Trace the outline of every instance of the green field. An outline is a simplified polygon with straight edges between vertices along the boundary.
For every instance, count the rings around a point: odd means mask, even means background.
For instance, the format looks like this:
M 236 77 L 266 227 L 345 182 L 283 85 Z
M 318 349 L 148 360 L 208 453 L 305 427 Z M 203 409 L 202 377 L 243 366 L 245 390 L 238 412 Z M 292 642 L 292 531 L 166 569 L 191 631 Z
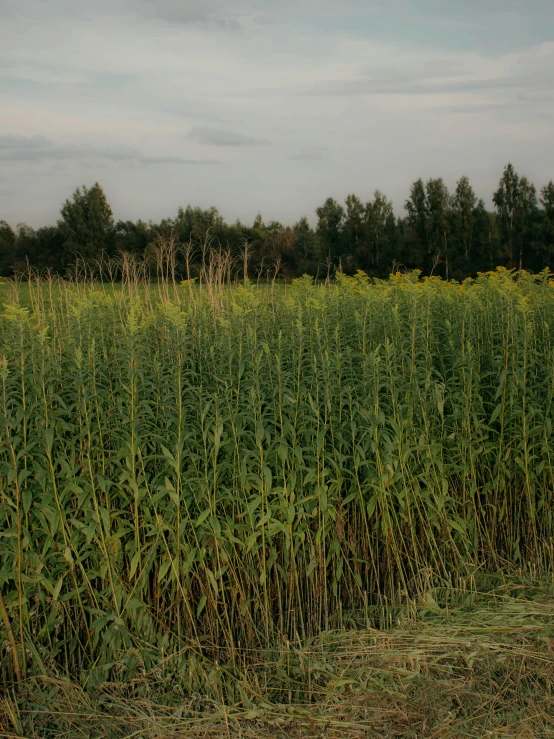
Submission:
M 553 652 L 554 493 L 554 286 L 548 275 L 513 274 L 502 269 L 459 285 L 407 272 L 373 284 L 362 273 L 317 286 L 306 276 L 287 286 L 174 285 L 169 279 L 153 284 L 47 283 L 0 287 L 0 644 L 0 681 L 5 690 L 0 716 L 0 737 L 371 736 L 553 736 Z

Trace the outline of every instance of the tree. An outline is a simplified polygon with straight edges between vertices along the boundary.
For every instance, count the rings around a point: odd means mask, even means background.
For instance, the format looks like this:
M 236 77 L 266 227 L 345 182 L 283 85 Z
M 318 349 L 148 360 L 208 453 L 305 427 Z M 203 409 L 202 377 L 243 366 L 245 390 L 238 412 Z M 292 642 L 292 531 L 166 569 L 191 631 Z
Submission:
M 15 258 L 16 234 L 8 223 L 4 221 L 0 221 L 0 276 L 11 276 Z
M 8 225 L 0 223 L 0 255 L 2 251 L 2 240 L 12 242 L 9 251 L 8 268 L 4 270 L 4 274 L 11 274 L 15 271 L 24 271 L 28 266 L 41 271 L 47 269 L 56 273 L 62 269 L 64 252 L 65 238 L 57 226 L 49 226 L 40 228 L 36 231 L 31 227 L 23 223 L 18 224 L 16 233 L 8 226 L 9 232 L 3 227 Z
M 15 257 L 13 266 L 16 271 L 20 272 L 26 269 L 28 264 L 33 267 L 38 267 L 37 263 L 40 256 L 39 249 L 39 245 L 36 232 L 32 227 L 20 222 L 17 226 L 17 238 L 15 252 Z
M 542 209 L 540 216 L 540 223 L 539 227 L 540 233 L 540 249 L 543 263 L 554 269 L 554 182 L 551 180 L 546 186 L 542 188 L 540 202 Z
M 450 278 L 450 196 L 447 188 L 442 178 L 430 179 L 425 185 L 421 178 L 412 184 L 410 191 L 410 196 L 405 205 L 408 215 L 408 221 L 414 237 L 413 242 L 417 252 L 413 256 L 414 266 L 430 271 L 434 262 L 438 259 L 440 255 L 444 256 L 446 278 Z
M 320 255 L 318 242 L 316 234 L 314 230 L 310 225 L 306 217 L 302 217 L 293 227 L 294 237 L 294 249 L 296 256 L 296 270 L 298 275 L 309 271 L 316 274 Z
M 250 226 L 238 221 L 228 225 L 215 207 L 206 209 L 190 205 L 179 209 L 176 218 L 167 218 L 155 224 L 139 220 L 114 223 L 111 209 L 100 185 L 78 188 L 62 207 L 58 225 L 35 230 L 21 223 L 15 231 L 5 222 L 0 221 L 0 274 L 8 275 L 27 266 L 61 272 L 79 255 L 92 262 L 103 249 L 109 254 L 124 251 L 139 255 L 149 251 L 158 238 L 170 237 L 175 245 L 193 243 L 186 256 L 178 248 L 175 267 L 178 276 L 200 268 L 204 244 L 229 250 L 237 258 L 247 244 L 250 277 L 265 272 L 272 263 L 281 263 L 281 274 L 291 277 L 308 272 L 315 275 L 325 261 L 336 266 L 341 259 L 346 270 L 362 269 L 376 277 L 384 277 L 395 263 L 403 268 L 418 269 L 429 275 L 440 256 L 446 279 L 460 279 L 500 265 L 539 270 L 547 264 L 554 267 L 554 181 L 542 187 L 539 198 L 533 184 L 508 164 L 504 169 L 494 196 L 494 212 L 489 212 L 482 199 L 478 199 L 467 177 L 462 175 L 451 195 L 442 178 L 418 179 L 412 183 L 405 205 L 406 218 L 396 218 L 392 203 L 377 189 L 371 201 L 364 204 L 356 194 L 348 194 L 344 206 L 329 197 L 317 210 L 317 225 L 315 231 L 305 217 L 290 227 L 274 220 L 266 223 L 260 213 Z
M 34 243 L 36 250 L 34 255 L 28 255 L 30 264 L 40 270 L 49 269 L 54 272 L 62 272 L 64 267 L 65 237 L 58 226 L 46 226 L 38 229 L 35 233 Z M 21 251 L 18 245 L 18 256 Z
M 542 188 L 541 193 L 540 203 L 544 209 L 546 215 L 550 220 L 554 221 L 554 183 L 551 179 L 548 184 Z
M 451 246 L 450 242 L 451 208 L 451 200 L 448 189 L 442 178 L 428 180 L 426 187 L 426 192 L 428 223 L 427 228 L 429 253 L 433 255 L 433 259 L 438 259 L 441 254 L 444 258 L 445 270 L 445 277 L 448 281 L 450 277 Z
M 425 269 L 430 262 L 429 253 L 428 222 L 428 207 L 425 186 L 423 180 L 420 178 L 412 184 L 410 191 L 410 196 L 405 202 L 405 208 L 408 214 L 407 220 L 409 227 L 409 232 L 405 234 L 405 240 L 411 242 L 411 246 L 408 250 L 407 256 L 409 257 L 410 266 L 418 266 Z
M 57 223 L 66 240 L 66 260 L 69 264 L 78 254 L 88 261 L 95 259 L 103 250 L 110 254 L 113 249 L 114 224 L 112 210 L 100 185 L 96 183 L 89 189 L 84 186 L 75 190 L 72 200 L 66 200 L 61 210 L 61 218 Z
M 514 260 L 514 234 L 516 209 L 518 204 L 519 188 L 519 176 L 510 162 L 505 168 L 502 176 L 500 180 L 498 189 L 493 196 L 493 200 L 499 219 L 499 223 L 502 236 L 506 243 L 507 249 L 507 255 L 510 266 L 513 266 Z
M 536 240 L 538 220 L 538 201 L 535 187 L 524 175 L 520 180 L 518 206 L 516 212 L 517 237 L 516 241 L 518 250 L 518 257 L 519 270 L 523 270 L 524 254 L 526 255 L 526 266 L 532 266 L 532 262 L 536 251 Z
M 535 188 L 526 177 L 519 177 L 512 164 L 508 164 L 505 168 L 499 184 L 498 190 L 494 193 L 493 200 L 498 214 L 501 237 L 505 245 L 509 266 L 518 266 L 519 270 L 523 269 L 524 253 L 530 251 L 533 230 L 537 216 L 537 197 Z
M 337 203 L 333 198 L 328 198 L 322 206 L 316 209 L 316 213 L 318 217 L 318 222 L 316 231 L 321 244 L 323 255 L 331 261 L 338 259 L 343 255 L 343 228 L 345 216 L 345 212 L 342 206 Z
M 266 227 L 267 237 L 264 244 L 264 250 L 262 256 L 266 260 L 267 266 L 272 268 L 279 264 L 283 269 L 283 273 L 287 276 L 295 272 L 295 268 L 296 256 L 294 248 L 295 238 L 294 232 L 292 228 L 284 225 L 277 221 L 271 221 Z
M 477 204 L 477 198 L 468 178 L 464 176 L 457 182 L 456 187 L 452 200 L 452 212 L 453 232 L 465 261 L 466 267 L 472 258 L 475 230 L 475 212 Z
M 366 268 L 380 276 L 385 276 L 390 266 L 389 262 L 393 253 L 397 238 L 397 229 L 392 202 L 377 189 L 372 200 L 365 205 L 365 224 L 366 230 L 365 255 L 360 257 L 361 267 Z
M 474 255 L 471 264 L 466 266 L 462 273 L 462 277 L 473 275 L 478 271 L 485 271 L 492 270 L 501 263 L 498 216 L 493 212 L 488 212 L 482 199 L 478 201 L 474 214 L 475 227 L 474 234 L 474 245 L 475 243 Z
M 188 205 L 185 210 L 179 208 L 177 217 L 174 225 L 180 240 L 183 243 L 190 241 L 202 244 L 205 240 L 207 235 L 216 238 L 221 236 L 221 232 L 224 222 L 222 217 L 217 208 L 213 207 L 205 209 Z
M 155 240 L 155 236 L 150 225 L 139 219 L 136 223 L 129 221 L 124 222 L 119 220 L 114 228 L 114 250 L 117 252 L 129 252 L 138 256 L 142 256 L 150 244 Z
M 346 212 L 343 227 L 344 247 L 347 252 L 352 253 L 356 251 L 361 245 L 364 240 L 365 234 L 365 208 L 358 196 L 352 194 L 347 196 L 346 201 Z

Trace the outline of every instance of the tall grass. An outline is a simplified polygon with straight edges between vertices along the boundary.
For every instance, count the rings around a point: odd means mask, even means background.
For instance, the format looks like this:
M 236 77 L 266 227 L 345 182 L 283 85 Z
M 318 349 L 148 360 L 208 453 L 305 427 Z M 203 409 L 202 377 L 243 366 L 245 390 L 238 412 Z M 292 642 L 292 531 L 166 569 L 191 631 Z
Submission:
M 84 270 L 65 281 L 32 279 L 11 289 L 0 317 L 0 599 L 3 680 L 45 673 L 47 665 L 91 685 L 108 679 L 116 667 L 128 677 L 156 665 L 167 666 L 192 691 L 214 683 L 216 671 L 243 671 L 250 652 L 304 640 L 327 629 L 386 623 L 435 589 L 470 585 L 480 571 L 522 570 L 537 574 L 553 570 L 553 506 L 554 290 L 547 273 L 536 276 L 499 271 L 459 285 L 406 273 L 372 285 L 363 274 L 318 286 L 305 277 L 288 286 L 231 285 L 235 267 L 229 257 L 218 257 L 211 267 L 208 253 L 200 285 L 177 285 L 169 257 L 160 256 L 157 281 L 147 282 L 129 258 L 120 269 L 123 285 L 96 280 Z

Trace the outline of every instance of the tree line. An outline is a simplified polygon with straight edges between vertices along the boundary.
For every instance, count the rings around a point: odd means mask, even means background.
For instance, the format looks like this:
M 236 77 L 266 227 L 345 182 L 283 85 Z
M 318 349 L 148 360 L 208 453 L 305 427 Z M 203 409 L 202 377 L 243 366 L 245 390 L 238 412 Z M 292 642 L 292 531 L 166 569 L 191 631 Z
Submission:
M 172 238 L 177 243 L 216 246 L 239 252 L 247 243 L 252 271 L 259 274 L 265 265 L 278 263 L 284 277 L 327 272 L 340 266 L 346 273 L 361 269 L 371 276 L 384 277 L 398 269 L 419 269 L 424 273 L 458 280 L 501 266 L 538 272 L 547 266 L 554 267 L 554 184 L 552 180 L 537 193 L 535 186 L 509 163 L 504 169 L 493 199 L 494 211 L 488 211 L 483 200 L 478 198 L 468 178 L 462 176 L 451 193 L 442 178 L 414 181 L 405 204 L 406 216 L 396 217 L 391 201 L 377 189 L 371 201 L 364 203 L 356 194 L 349 195 L 343 206 L 331 197 L 316 209 L 317 223 L 313 229 L 306 216 L 290 227 L 277 221 L 265 222 L 259 214 L 251 226 L 241 222 L 227 223 L 215 207 L 207 209 L 189 206 L 179 209 L 176 216 L 157 223 L 141 221 L 114 221 L 112 210 L 100 185 L 78 188 L 62 206 L 57 224 L 36 229 L 20 223 L 14 231 L 6 221 L 0 221 L 0 275 L 8 277 L 29 267 L 61 274 L 79 257 L 92 264 L 102 255 L 115 256 L 122 252 L 143 256 L 161 240 Z M 184 264 L 177 264 L 177 273 L 184 273 Z

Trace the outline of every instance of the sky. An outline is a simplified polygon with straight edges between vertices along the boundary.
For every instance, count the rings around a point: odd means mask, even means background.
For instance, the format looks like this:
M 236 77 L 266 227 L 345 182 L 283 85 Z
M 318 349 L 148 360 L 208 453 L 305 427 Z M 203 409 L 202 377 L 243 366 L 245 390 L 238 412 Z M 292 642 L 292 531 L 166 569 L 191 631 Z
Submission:
M 38 227 L 56 222 L 62 202 L 80 185 L 102 184 L 117 219 L 157 220 L 175 215 L 179 206 L 216 206 L 228 221 L 252 222 L 260 211 L 266 219 L 292 223 L 305 214 L 313 221 L 315 209 L 329 196 L 341 201 L 351 192 L 368 201 L 377 188 L 391 198 L 399 215 L 414 179 L 442 176 L 451 188 L 460 176 L 468 175 L 478 195 L 489 203 L 505 164 L 509 161 L 540 188 L 554 177 L 554 2 L 545 0 L 132 0 L 0 0 L 0 220 Z

